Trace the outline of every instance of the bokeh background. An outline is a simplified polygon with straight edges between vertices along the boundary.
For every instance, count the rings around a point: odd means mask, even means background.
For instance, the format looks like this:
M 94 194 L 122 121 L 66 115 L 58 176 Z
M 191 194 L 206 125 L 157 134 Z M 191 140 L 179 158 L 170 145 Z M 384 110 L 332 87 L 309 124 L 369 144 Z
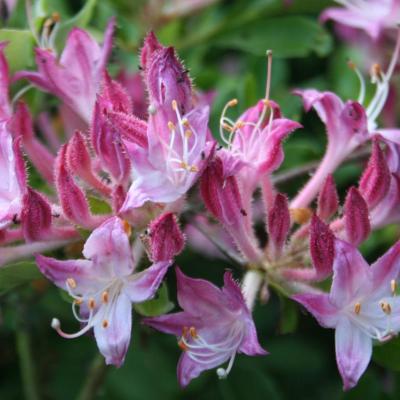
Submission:
M 32 378 L 36 380 L 41 399 L 69 400 L 74 398 L 118 400 L 133 399 L 143 400 L 164 399 L 222 400 L 261 399 L 275 400 L 294 399 L 400 399 L 400 340 L 394 340 L 389 345 L 375 347 L 373 362 L 356 389 L 344 394 L 335 362 L 333 331 L 320 328 L 314 320 L 291 302 L 273 293 L 268 304 L 255 307 L 255 319 L 261 343 L 271 354 L 265 358 L 251 358 L 239 355 L 228 379 L 219 381 L 214 371 L 206 372 L 185 390 L 179 388 L 176 378 L 176 366 L 180 351 L 174 338 L 151 330 L 140 325 L 140 315 L 135 314 L 132 340 L 125 364 L 120 368 L 103 368 L 93 339 L 89 336 L 70 341 L 60 338 L 50 327 L 51 317 L 58 316 L 67 331 L 76 329 L 67 299 L 33 269 L 21 263 L 15 273 L 0 272 L 0 400 L 37 399 L 23 383 Z M 286 158 L 280 172 L 291 170 L 321 158 L 326 142 L 323 125 L 314 114 L 303 115 L 301 101 L 290 93 L 294 87 L 311 87 L 335 91 L 344 98 L 358 98 L 358 83 L 354 73 L 347 66 L 346 61 L 349 56 L 367 70 L 373 60 L 365 60 L 359 49 L 348 47 L 336 37 L 332 26 L 322 27 L 318 21 L 319 12 L 333 2 L 322 0 L 151 0 L 147 1 L 117 0 L 45 0 L 32 2 L 37 23 L 53 12 L 58 12 L 63 23 L 58 42 L 60 48 L 68 30 L 75 24 L 83 27 L 100 40 L 109 16 L 116 16 L 118 25 L 113 55 L 109 70 L 115 76 L 123 67 L 131 72 L 138 71 L 138 54 L 144 35 L 153 28 L 164 45 L 174 45 L 190 72 L 197 89 L 216 92 L 210 126 L 216 136 L 219 117 L 224 104 L 234 97 L 239 98 L 240 111 L 262 98 L 265 89 L 266 69 L 265 50 L 272 49 L 274 53 L 271 97 L 281 104 L 285 116 L 302 121 L 304 126 L 285 143 Z M 12 69 L 34 68 L 33 43 L 29 34 L 24 5 L 21 0 L 11 16 L 3 19 L 0 40 L 10 40 L 8 52 Z M 188 275 L 206 278 L 221 285 L 224 268 L 232 267 L 227 261 L 207 258 L 188 249 L 176 261 Z M 390 226 L 373 234 L 361 249 L 369 262 L 382 254 L 399 235 L 399 227 Z M 365 160 L 345 164 L 335 175 L 342 199 L 347 188 L 357 180 Z M 32 90 L 27 97 L 34 114 L 54 106 L 54 98 Z M 279 184 L 279 189 L 293 195 L 307 177 L 300 176 Z M 175 302 L 175 275 L 172 267 L 167 277 L 170 301 Z M 83 389 L 88 383 L 99 388 L 95 397 L 83 397 Z M 90 382 L 93 369 L 102 371 L 97 382 Z M 32 185 L 41 186 L 40 180 L 32 173 L 29 179 Z M 239 279 L 241 270 L 233 272 Z M 60 251 L 57 256 L 66 256 Z

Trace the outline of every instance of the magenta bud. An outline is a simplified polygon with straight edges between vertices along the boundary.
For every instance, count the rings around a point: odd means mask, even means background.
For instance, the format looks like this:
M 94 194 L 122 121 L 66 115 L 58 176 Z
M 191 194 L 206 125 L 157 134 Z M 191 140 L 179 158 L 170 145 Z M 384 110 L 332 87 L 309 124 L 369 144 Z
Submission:
M 107 108 L 120 112 L 131 113 L 132 111 L 132 102 L 130 96 L 122 86 L 121 84 L 111 78 L 106 71 L 104 77 L 101 95 L 101 100 L 103 104 L 107 106 Z
M 24 238 L 28 242 L 39 241 L 47 238 L 51 227 L 52 218 L 50 205 L 42 195 L 27 186 L 27 191 L 23 198 L 23 209 L 21 215 L 21 220 Z
M 115 130 L 119 132 L 120 136 L 125 138 L 134 143 L 142 147 L 147 147 L 147 123 L 132 114 L 128 114 L 120 112 L 111 111 L 107 113 L 107 118 L 109 123 Z
M 315 271 L 315 275 L 314 280 L 322 280 L 331 275 L 334 257 L 334 236 L 328 225 L 324 224 L 318 216 L 314 215 L 312 218 L 310 228 L 310 251 L 313 264 Z
M 201 194 L 207 208 L 214 216 L 216 218 L 226 226 L 230 226 L 240 224 L 246 211 L 242 209 L 242 202 L 237 183 L 236 178 L 233 176 L 224 177 L 224 168 L 222 160 L 218 157 L 211 161 L 202 176 L 200 186 Z
M 152 31 L 150 32 L 149 32 L 144 41 L 141 51 L 140 57 L 141 67 L 142 67 L 144 71 L 146 71 L 153 56 L 155 52 L 162 49 L 163 47 L 159 42 L 153 31 Z
M 178 224 L 176 217 L 173 213 L 166 213 L 151 222 L 149 229 L 151 258 L 153 262 L 166 261 L 171 260 L 183 250 L 185 242 L 184 236 Z
M 322 220 L 328 220 L 331 216 L 335 214 L 338 208 L 339 204 L 339 200 L 337 191 L 333 176 L 331 174 L 326 177 L 326 179 L 319 193 L 318 199 L 318 203 L 317 214 Z
M 355 187 L 351 187 L 346 197 L 344 208 L 344 222 L 347 239 L 352 245 L 357 246 L 367 238 L 370 232 L 370 223 L 367 203 L 366 202 L 361 194 Z
M 83 191 L 78 187 L 68 169 L 66 159 L 67 144 L 66 144 L 61 147 L 56 160 L 55 175 L 55 182 L 60 203 L 65 217 L 77 224 L 86 227 L 93 227 L 92 218 L 87 200 Z
M 359 182 L 359 190 L 366 201 L 370 210 L 375 206 L 384 198 L 388 191 L 390 186 L 391 174 L 385 159 L 384 153 L 383 152 L 379 145 L 379 140 L 375 137 L 373 141 L 373 146 L 372 153 L 367 166 Z
M 279 192 L 275 197 L 273 205 L 268 213 L 268 223 L 267 225 L 269 237 L 269 244 L 268 244 L 271 255 L 274 258 L 278 257 L 281 252 L 286 240 L 290 227 L 290 215 L 287 197 Z

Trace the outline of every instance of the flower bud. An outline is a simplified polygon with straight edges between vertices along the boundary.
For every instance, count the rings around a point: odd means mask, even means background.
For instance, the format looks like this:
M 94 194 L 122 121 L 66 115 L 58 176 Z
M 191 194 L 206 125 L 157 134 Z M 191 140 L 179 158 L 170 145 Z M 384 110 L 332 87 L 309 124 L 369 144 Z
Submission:
M 325 181 L 319 193 L 318 199 L 318 203 L 317 214 L 322 220 L 328 220 L 331 216 L 335 214 L 338 208 L 339 204 L 339 200 L 337 191 L 335 183 L 332 175 L 331 174 L 327 176 Z

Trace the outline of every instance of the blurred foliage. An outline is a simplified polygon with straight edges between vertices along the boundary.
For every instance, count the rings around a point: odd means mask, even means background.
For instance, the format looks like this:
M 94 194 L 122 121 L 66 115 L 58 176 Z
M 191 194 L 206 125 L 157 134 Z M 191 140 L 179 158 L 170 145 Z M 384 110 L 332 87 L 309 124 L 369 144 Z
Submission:
M 323 125 L 313 113 L 302 117 L 301 101 L 291 94 L 292 88 L 311 86 L 335 91 L 346 98 L 358 96 L 358 84 L 355 75 L 346 66 L 347 57 L 358 60 L 358 52 L 334 40 L 331 30 L 318 24 L 318 14 L 332 2 L 323 0 L 220 0 L 202 10 L 177 18 L 162 16 L 163 7 L 172 4 L 174 0 L 86 0 L 32 0 L 32 33 L 29 29 L 24 8 L 24 1 L 20 0 L 15 11 L 0 31 L 0 40 L 9 40 L 7 54 L 12 72 L 24 68 L 34 68 L 34 41 L 45 19 L 54 12 L 59 13 L 62 22 L 56 41 L 59 50 L 71 26 L 77 25 L 87 29 L 100 40 L 110 16 L 117 16 L 118 31 L 110 71 L 115 74 L 123 66 L 131 71 L 138 71 L 138 51 L 146 31 L 154 29 L 163 43 L 175 46 L 190 71 L 196 86 L 203 91 L 212 90 L 216 94 L 211 121 L 212 130 L 217 137 L 219 118 L 223 105 L 233 97 L 239 98 L 239 105 L 231 112 L 236 116 L 263 96 L 265 89 L 265 50 L 274 49 L 272 98 L 279 102 L 286 117 L 300 119 L 305 127 L 297 132 L 285 143 L 286 157 L 282 171 L 322 157 L 326 142 Z M 168 290 L 165 284 L 154 300 L 136 306 L 132 340 L 125 364 L 119 369 L 110 367 L 97 399 L 117 400 L 190 399 L 224 400 L 259 399 L 398 399 L 400 395 L 400 341 L 396 340 L 387 345 L 376 347 L 372 364 L 357 388 L 348 393 L 343 393 L 335 363 L 333 331 L 321 329 L 311 317 L 302 314 L 297 306 L 273 293 L 268 304 L 256 306 L 255 318 L 261 342 L 270 353 L 268 357 L 250 358 L 239 355 L 228 379 L 219 381 L 214 371 L 206 372 L 183 391 L 178 387 L 175 370 L 180 351 L 173 337 L 157 333 L 140 325 L 140 315 L 156 315 L 171 309 L 175 303 L 175 275 L 172 268 L 168 275 Z M 41 399 L 69 400 L 77 396 L 86 379 L 93 358 L 97 353 L 95 342 L 90 336 L 71 341 L 61 339 L 50 327 L 50 319 L 57 315 L 69 331 L 77 328 L 68 305 L 60 295 L 60 291 L 41 278 L 33 262 L 27 261 L 0 269 L 0 400 L 23 399 L 16 331 L 29 334 Z M 187 250 L 176 262 L 190 275 L 201 276 L 221 284 L 222 272 L 230 263 L 206 259 Z M 398 227 L 388 227 L 373 234 L 361 250 L 372 261 L 400 235 Z M 347 187 L 358 179 L 362 165 L 353 163 L 340 169 L 335 175 L 342 199 Z M 27 98 L 35 111 L 39 112 L 54 103 L 33 90 Z M 293 195 L 305 181 L 306 176 L 282 185 L 281 190 Z M 90 198 L 91 204 L 96 213 L 106 212 L 102 203 L 95 198 Z M 37 187 L 41 184 L 32 173 L 30 183 Z

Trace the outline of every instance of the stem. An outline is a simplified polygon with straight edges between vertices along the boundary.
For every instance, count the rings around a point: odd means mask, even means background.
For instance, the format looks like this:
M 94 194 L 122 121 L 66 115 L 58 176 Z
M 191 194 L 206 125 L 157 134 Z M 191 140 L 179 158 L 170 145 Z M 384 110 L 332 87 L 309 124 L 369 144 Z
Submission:
M 16 335 L 16 346 L 19 358 L 21 376 L 23 385 L 24 395 L 27 400 L 38 400 L 40 399 L 36 382 L 36 376 L 33 358 L 31 348 L 31 342 L 30 337 L 26 328 L 22 326 L 17 328 Z
M 107 369 L 103 356 L 99 352 L 94 358 L 87 374 L 87 377 L 80 392 L 77 397 L 77 400 L 91 400 L 95 399 L 97 394 L 101 387 L 104 381 L 106 375 Z
M 247 271 L 243 279 L 242 285 L 242 289 L 243 295 L 247 306 L 251 311 L 254 307 L 255 301 L 260 288 L 263 281 L 263 276 L 259 271 L 251 270 L 252 271 Z

